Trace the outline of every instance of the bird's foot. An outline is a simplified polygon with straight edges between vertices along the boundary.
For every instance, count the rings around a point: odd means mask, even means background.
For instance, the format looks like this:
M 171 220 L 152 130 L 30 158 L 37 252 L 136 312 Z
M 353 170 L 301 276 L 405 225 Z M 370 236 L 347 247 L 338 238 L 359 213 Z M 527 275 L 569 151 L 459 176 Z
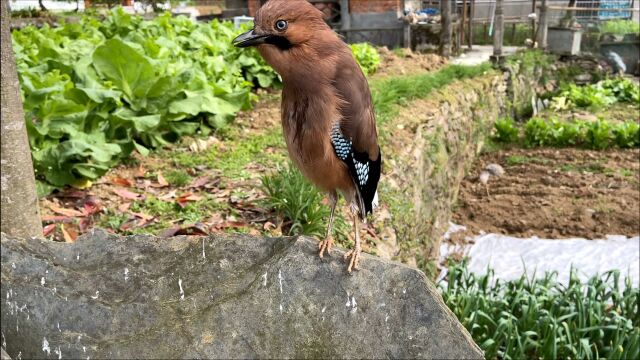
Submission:
M 358 270 L 359 261 L 360 257 L 361 250 L 359 246 L 356 246 L 355 248 L 349 251 L 344 255 L 344 259 L 347 260 L 349 259 L 349 264 L 347 270 L 350 274 L 353 270 Z
M 333 237 L 330 235 L 323 240 L 319 242 L 319 254 L 320 258 L 323 258 L 324 254 L 329 255 L 329 253 L 333 244 Z

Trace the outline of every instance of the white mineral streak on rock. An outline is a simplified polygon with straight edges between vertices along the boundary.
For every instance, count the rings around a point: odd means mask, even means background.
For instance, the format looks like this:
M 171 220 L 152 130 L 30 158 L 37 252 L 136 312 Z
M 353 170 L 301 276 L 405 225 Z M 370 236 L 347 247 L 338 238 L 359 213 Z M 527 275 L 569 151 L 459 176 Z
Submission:
M 266 288 L 267 284 L 267 272 L 266 272 L 262 275 L 263 281 L 263 286 L 265 286 Z
M 346 307 L 349 307 L 351 312 L 354 313 L 357 311 L 357 304 L 356 300 L 354 296 L 349 296 L 348 294 L 348 300 L 346 304 Z
M 184 291 L 182 287 L 182 281 L 180 278 L 178 282 L 179 286 L 180 298 L 182 300 L 184 300 Z
M 44 286 L 46 282 L 45 279 L 45 277 L 42 277 L 40 282 L 41 286 Z
M 204 238 L 202 240 L 202 255 L 203 259 L 206 259 L 205 251 L 205 247 Z
M 283 278 L 281 272 L 281 270 L 279 270 L 278 278 L 279 280 L 280 293 L 282 294 L 283 292 Z
M 95 296 L 91 296 L 92 299 L 97 299 L 99 296 L 99 291 L 96 291 L 96 292 Z
M 125 268 L 124 271 L 124 280 L 127 281 L 128 281 L 129 277 L 128 276 L 129 271 L 128 268 Z
M 49 346 L 49 343 L 46 338 L 43 339 L 42 350 L 43 352 L 47 352 L 47 356 L 49 356 L 51 350 Z

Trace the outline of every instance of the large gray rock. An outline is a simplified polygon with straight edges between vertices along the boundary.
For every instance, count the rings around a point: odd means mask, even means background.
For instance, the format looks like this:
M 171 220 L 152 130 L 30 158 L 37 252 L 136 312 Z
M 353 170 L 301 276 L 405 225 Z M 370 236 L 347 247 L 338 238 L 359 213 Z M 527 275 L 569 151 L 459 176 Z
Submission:
M 34 239 L 1 238 L 2 336 L 11 358 L 277 358 L 482 358 L 482 352 L 443 303 L 440 296 L 420 271 L 366 255 L 362 257 L 361 270 L 351 275 L 346 274 L 342 249 L 334 249 L 330 258 L 322 262 L 317 256 L 317 242 L 302 238 L 258 238 L 240 235 L 221 235 L 201 238 L 183 237 L 160 239 L 149 236 L 122 237 L 96 231 L 71 245 Z

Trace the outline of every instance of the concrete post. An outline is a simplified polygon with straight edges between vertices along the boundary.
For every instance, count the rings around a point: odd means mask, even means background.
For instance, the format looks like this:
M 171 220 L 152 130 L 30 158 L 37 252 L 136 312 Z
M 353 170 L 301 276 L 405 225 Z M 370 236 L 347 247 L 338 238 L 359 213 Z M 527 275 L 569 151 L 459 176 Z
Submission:
M 547 45 L 548 18 L 547 0 L 542 0 L 540 11 L 540 19 L 538 27 L 537 35 L 537 39 L 538 47 L 542 49 L 546 49 Z
M 497 66 L 502 66 L 504 59 L 502 49 L 503 45 L 504 33 L 504 21 L 503 0 L 496 0 L 495 17 L 494 19 L 495 23 L 493 31 L 493 54 L 491 57 L 491 61 Z
M 442 0 L 440 4 L 441 6 L 441 22 L 440 45 L 440 55 L 446 58 L 449 58 L 451 53 L 452 23 L 451 18 L 451 0 Z
M 349 9 L 349 0 L 340 0 L 341 23 L 341 29 L 344 30 L 349 30 L 351 27 L 351 21 Z

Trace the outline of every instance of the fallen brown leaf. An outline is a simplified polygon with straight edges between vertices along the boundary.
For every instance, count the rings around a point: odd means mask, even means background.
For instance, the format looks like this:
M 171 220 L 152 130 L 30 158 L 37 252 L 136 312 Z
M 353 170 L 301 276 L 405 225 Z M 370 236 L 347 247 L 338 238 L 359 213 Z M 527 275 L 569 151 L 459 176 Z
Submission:
M 132 200 L 140 200 L 144 199 L 144 195 L 139 194 L 125 189 L 114 189 L 113 192 L 119 196 L 125 199 Z
M 125 203 L 121 203 L 123 204 L 118 205 L 118 210 L 122 212 L 127 212 L 131 205 L 130 201 Z
M 158 184 L 163 187 L 168 186 L 169 184 L 164 177 L 161 172 L 158 172 L 157 177 Z
M 213 226 L 214 229 L 219 230 L 230 228 L 241 228 L 246 227 L 249 225 L 245 222 L 241 221 L 225 221 L 221 223 Z
M 57 225 L 55 224 L 50 224 L 45 226 L 44 225 L 43 232 L 43 236 L 46 237 L 50 235 L 55 229 Z
M 49 207 L 53 212 L 66 216 L 73 217 L 81 217 L 85 216 L 82 212 L 74 209 L 60 207 L 54 204 L 50 204 Z
M 176 203 L 183 208 L 187 205 L 188 202 L 193 202 L 198 201 L 202 199 L 202 197 L 194 194 L 188 193 L 180 196 L 181 197 L 176 198 Z
M 159 197 L 160 200 L 166 200 L 164 201 L 170 200 L 174 198 L 175 198 L 176 194 L 176 190 L 171 190 L 170 192 L 166 194 Z
M 146 171 L 142 165 L 140 165 L 134 172 L 134 177 L 138 178 L 142 178 L 145 177 Z
M 133 182 L 131 180 L 120 177 L 116 177 L 116 178 L 111 179 L 111 183 L 115 185 L 123 186 L 127 187 L 131 187 L 133 186 Z
M 211 182 L 211 178 L 208 176 L 203 176 L 193 180 L 191 184 L 188 186 L 191 188 L 200 188 L 204 187 L 209 183 Z
M 72 219 L 70 217 L 64 216 L 60 216 L 44 215 L 46 216 L 42 216 L 41 220 L 44 222 L 70 222 Z
M 102 206 L 99 203 L 95 202 L 86 202 L 83 206 L 83 211 L 84 216 L 90 216 L 100 212 L 102 210 Z
M 148 221 L 153 219 L 155 217 L 147 214 L 134 212 L 128 212 L 131 214 L 137 217 Z
M 65 242 L 70 243 L 74 243 L 76 240 L 78 235 L 76 231 L 71 227 L 65 228 L 65 224 L 61 224 L 61 226 L 60 226 Z

